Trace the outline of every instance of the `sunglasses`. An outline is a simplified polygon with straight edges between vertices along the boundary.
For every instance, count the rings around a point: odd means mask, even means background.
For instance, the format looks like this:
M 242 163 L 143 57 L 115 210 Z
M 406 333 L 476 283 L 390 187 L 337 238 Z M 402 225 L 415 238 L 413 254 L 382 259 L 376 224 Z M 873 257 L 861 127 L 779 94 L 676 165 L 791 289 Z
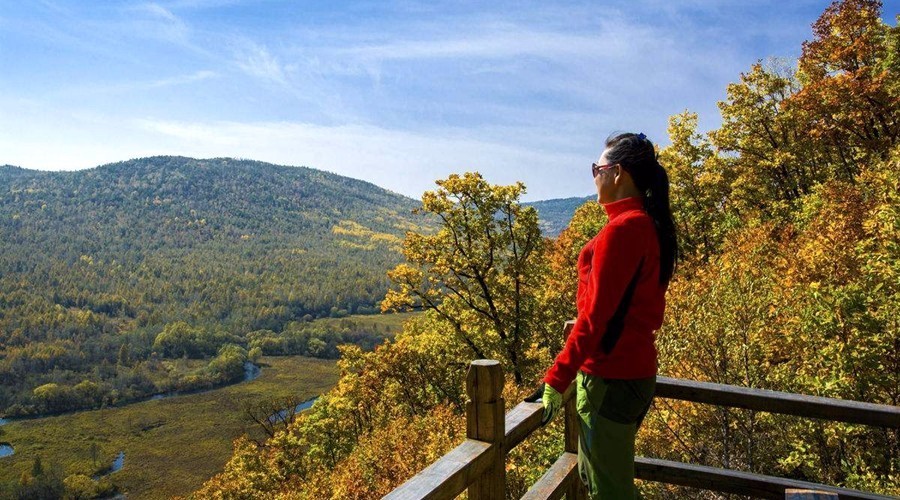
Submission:
M 611 164 L 599 165 L 596 163 L 592 163 L 592 173 L 593 177 L 595 177 L 603 170 L 614 168 L 617 164 Z

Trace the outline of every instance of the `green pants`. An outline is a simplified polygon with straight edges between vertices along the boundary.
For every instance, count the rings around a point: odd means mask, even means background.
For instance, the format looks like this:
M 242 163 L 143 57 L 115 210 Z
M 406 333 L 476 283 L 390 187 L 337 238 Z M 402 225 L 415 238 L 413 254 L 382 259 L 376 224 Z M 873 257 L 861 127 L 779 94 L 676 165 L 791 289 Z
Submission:
M 576 407 L 580 423 L 578 458 L 579 473 L 588 490 L 591 499 L 614 500 L 639 498 L 634 481 L 634 444 L 636 432 L 648 410 L 655 390 L 656 377 L 633 380 L 604 379 L 579 372 L 576 379 Z

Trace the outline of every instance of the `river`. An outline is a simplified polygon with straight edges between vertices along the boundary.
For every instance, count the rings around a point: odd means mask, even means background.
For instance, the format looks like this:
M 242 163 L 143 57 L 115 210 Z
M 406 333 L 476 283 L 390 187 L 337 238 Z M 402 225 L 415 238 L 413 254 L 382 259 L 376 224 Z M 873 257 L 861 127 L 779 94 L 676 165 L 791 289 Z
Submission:
M 174 391 L 142 397 L 119 404 L 113 405 L 113 407 L 120 407 L 151 400 L 158 400 L 183 395 L 203 393 L 220 389 L 234 384 L 225 384 L 208 388 L 195 390 L 181 391 Z M 32 415 L 24 417 L 4 418 L 0 418 L 0 426 L 19 420 L 29 420 L 62 415 L 86 411 L 92 411 L 97 409 L 95 408 L 81 409 L 52 414 Z M 253 380 L 259 377 L 262 372 L 260 367 L 248 361 L 244 365 L 244 377 L 237 383 L 248 382 Z
M 310 399 L 302 402 L 297 405 L 294 409 L 294 414 L 296 414 L 308 409 L 309 409 L 318 398 L 319 397 L 314 397 Z M 284 420 L 289 414 L 290 408 L 286 408 L 268 417 L 269 423 L 274 423 L 280 420 Z

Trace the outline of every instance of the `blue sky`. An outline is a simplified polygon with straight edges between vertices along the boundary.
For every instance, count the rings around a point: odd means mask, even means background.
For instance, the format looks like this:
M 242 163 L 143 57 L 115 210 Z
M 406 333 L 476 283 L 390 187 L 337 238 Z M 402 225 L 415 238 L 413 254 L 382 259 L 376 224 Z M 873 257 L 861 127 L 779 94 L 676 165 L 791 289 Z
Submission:
M 75 170 L 142 156 L 174 154 L 205 158 L 227 156 L 318 168 L 365 180 L 415 198 L 450 173 L 477 169 L 493 183 L 526 182 L 528 200 L 587 195 L 593 191 L 588 165 L 600 155 L 602 140 L 613 130 L 641 131 L 664 146 L 668 116 L 687 109 L 699 112 L 703 130 L 719 124 L 716 102 L 724 98 L 726 85 L 757 60 L 778 56 L 794 62 L 812 24 L 830 2 L 801 0 L 537 2 L 485 2 L 186 0 L 152 2 L 0 0 L 0 163 L 47 170 Z M 900 0 L 885 1 L 884 18 L 893 25 Z

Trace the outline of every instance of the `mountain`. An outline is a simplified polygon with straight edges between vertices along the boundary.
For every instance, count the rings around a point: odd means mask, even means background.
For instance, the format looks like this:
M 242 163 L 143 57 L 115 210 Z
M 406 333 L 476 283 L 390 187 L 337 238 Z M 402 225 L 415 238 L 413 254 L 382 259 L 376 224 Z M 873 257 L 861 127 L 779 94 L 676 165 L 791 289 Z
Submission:
M 428 230 L 432 223 L 411 211 L 420 203 L 369 183 L 312 169 L 225 158 L 203 160 L 163 156 L 126 161 L 75 172 L 43 172 L 4 165 L 0 170 L 0 414 L 14 402 L 29 408 L 17 412 L 41 411 L 31 397 L 31 389 L 48 382 L 71 387 L 84 380 L 110 384 L 110 394 L 137 362 L 159 355 L 213 356 L 225 342 L 251 348 L 250 332 L 266 330 L 275 336 L 292 323 L 317 317 L 373 312 L 388 288 L 385 272 L 401 261 L 400 246 L 406 230 Z M 159 389 L 159 373 L 147 373 L 143 383 L 124 382 L 134 396 Z M 45 404 L 43 409 L 70 408 L 73 403 Z M 129 364 L 120 370 L 123 344 Z M 178 345 L 160 344 L 163 333 L 166 340 L 177 339 Z
M 231 380 L 244 374 L 241 365 L 255 348 L 264 354 L 297 354 L 336 357 L 337 345 L 349 339 L 304 327 L 311 318 L 375 312 L 388 287 L 386 272 L 401 261 L 400 249 L 406 230 L 430 231 L 435 222 L 413 211 L 420 203 L 365 182 L 317 170 L 226 158 L 208 159 L 162 156 L 126 161 L 75 172 L 50 172 L 0 166 L 0 414 L 24 415 L 111 404 L 170 390 L 187 390 Z M 556 236 L 567 224 L 574 210 L 589 197 L 535 202 L 545 235 Z M 165 360 L 184 357 L 198 360 L 175 365 Z
M 316 293 L 306 299 L 296 298 L 289 305 L 298 312 L 320 314 L 321 298 L 341 275 L 371 278 L 369 282 L 384 285 L 384 271 L 399 260 L 396 252 L 405 231 L 425 222 L 411 212 L 419 203 L 365 182 L 307 168 L 280 166 L 253 161 L 226 159 L 198 160 L 180 157 L 154 157 L 118 163 L 76 172 L 46 172 L 4 167 L 0 172 L 0 269 L 5 277 L 12 274 L 49 276 L 61 263 L 74 273 L 79 264 L 92 261 L 100 277 L 120 276 L 130 283 L 152 275 L 172 286 L 190 274 L 216 273 L 227 282 L 241 281 L 242 276 L 275 273 L 287 296 L 301 284 L 316 284 Z M 332 304 L 351 309 L 363 303 L 373 304 L 381 296 L 348 286 L 334 292 Z M 83 283 L 99 292 L 114 293 L 98 283 Z
M 589 201 L 596 200 L 596 195 L 592 196 L 544 200 L 533 202 L 524 203 L 524 205 L 532 206 L 538 211 L 539 224 L 542 234 L 546 237 L 557 237 L 568 225 L 576 209 L 580 206 Z

